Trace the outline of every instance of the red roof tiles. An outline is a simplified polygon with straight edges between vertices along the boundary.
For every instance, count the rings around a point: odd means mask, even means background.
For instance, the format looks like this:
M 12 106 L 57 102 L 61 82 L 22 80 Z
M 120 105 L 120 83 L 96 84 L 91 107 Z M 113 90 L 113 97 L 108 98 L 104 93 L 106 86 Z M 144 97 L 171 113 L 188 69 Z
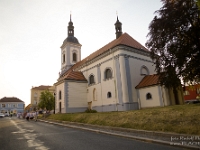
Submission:
M 145 87 L 150 86 L 156 85 L 159 84 L 159 75 L 153 74 L 155 75 L 148 75 L 143 78 L 139 84 L 135 87 L 136 89 Z
M 82 72 L 77 71 L 73 71 L 71 70 L 67 75 L 66 73 L 65 79 L 70 80 L 74 80 L 87 81 L 83 74 L 82 73 Z

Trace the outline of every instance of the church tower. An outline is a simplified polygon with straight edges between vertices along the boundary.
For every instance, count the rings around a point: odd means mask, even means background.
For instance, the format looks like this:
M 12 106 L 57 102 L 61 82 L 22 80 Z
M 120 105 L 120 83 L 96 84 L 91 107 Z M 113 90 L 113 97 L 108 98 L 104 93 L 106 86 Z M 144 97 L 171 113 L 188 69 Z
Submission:
M 119 22 L 118 17 L 117 15 L 117 20 L 115 24 L 116 35 L 116 39 L 120 37 L 122 34 L 122 24 L 123 23 Z
M 76 37 L 74 37 L 74 28 L 73 23 L 71 17 L 71 13 L 70 15 L 70 20 L 68 24 L 68 37 L 64 40 L 62 45 L 61 48 L 61 72 L 60 76 L 61 75 L 73 66 L 73 65 L 81 60 L 81 46 L 83 45 L 81 45 Z

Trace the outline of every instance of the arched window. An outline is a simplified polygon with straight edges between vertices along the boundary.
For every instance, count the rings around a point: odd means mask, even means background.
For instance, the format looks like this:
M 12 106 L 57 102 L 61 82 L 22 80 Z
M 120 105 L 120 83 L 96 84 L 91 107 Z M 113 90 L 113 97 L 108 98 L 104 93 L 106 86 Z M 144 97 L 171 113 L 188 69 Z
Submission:
M 59 100 L 61 100 L 61 91 L 59 91 Z
M 63 54 L 63 63 L 65 63 L 65 54 Z
M 107 98 L 111 98 L 112 96 L 111 92 L 108 92 L 107 94 Z
M 149 93 L 147 93 L 146 96 L 146 100 L 148 100 L 152 99 L 152 95 Z
M 95 83 L 94 79 L 94 75 L 90 75 L 89 80 L 89 84 L 94 84 Z
M 149 71 L 147 67 L 146 66 L 142 66 L 140 72 L 141 75 L 149 75 Z
M 112 78 L 112 73 L 110 69 L 106 69 L 105 72 L 105 79 L 109 79 Z
M 73 53 L 73 61 L 76 62 L 77 60 L 77 54 L 75 53 Z

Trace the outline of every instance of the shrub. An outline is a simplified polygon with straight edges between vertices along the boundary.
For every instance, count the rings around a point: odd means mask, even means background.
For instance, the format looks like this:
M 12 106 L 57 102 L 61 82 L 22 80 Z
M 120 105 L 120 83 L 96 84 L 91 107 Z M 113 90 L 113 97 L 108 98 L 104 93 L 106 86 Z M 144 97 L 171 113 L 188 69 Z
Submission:
M 97 113 L 97 111 L 95 110 L 90 109 L 86 109 L 85 112 L 86 113 Z

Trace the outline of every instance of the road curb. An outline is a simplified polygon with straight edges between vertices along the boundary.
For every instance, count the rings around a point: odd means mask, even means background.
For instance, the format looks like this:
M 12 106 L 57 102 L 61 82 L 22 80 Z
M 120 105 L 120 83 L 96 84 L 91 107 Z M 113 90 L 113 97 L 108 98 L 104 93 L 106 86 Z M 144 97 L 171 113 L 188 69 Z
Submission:
M 156 135 L 169 137 L 170 136 L 184 136 L 188 137 L 192 135 L 179 134 L 171 133 L 158 132 L 152 131 L 139 130 L 123 128 L 99 126 L 80 123 L 70 122 L 66 121 L 62 121 L 48 120 L 38 119 L 38 121 L 44 122 L 57 125 L 64 126 L 72 128 L 80 129 L 89 131 L 94 132 L 111 135 L 115 136 L 119 136 L 125 138 L 133 139 L 147 142 L 154 143 L 162 144 L 170 146 L 183 148 L 192 149 L 200 149 L 200 140 L 199 142 L 199 146 L 183 145 L 180 144 L 174 145 L 173 142 L 168 141 L 160 140 L 155 139 L 146 137 L 142 137 L 131 135 L 125 135 L 127 131 L 128 132 L 136 132 L 134 131 L 144 134 L 144 135 L 149 134 L 156 136 Z M 113 131 L 115 130 L 123 132 L 121 134 L 112 132 L 113 129 Z M 110 131 L 104 131 L 105 127 L 106 129 L 110 129 Z M 98 129 L 91 129 L 94 128 L 95 127 Z M 89 127 L 93 127 L 91 128 Z M 194 134 L 193 136 L 195 136 Z M 199 135 L 198 137 L 200 137 Z

